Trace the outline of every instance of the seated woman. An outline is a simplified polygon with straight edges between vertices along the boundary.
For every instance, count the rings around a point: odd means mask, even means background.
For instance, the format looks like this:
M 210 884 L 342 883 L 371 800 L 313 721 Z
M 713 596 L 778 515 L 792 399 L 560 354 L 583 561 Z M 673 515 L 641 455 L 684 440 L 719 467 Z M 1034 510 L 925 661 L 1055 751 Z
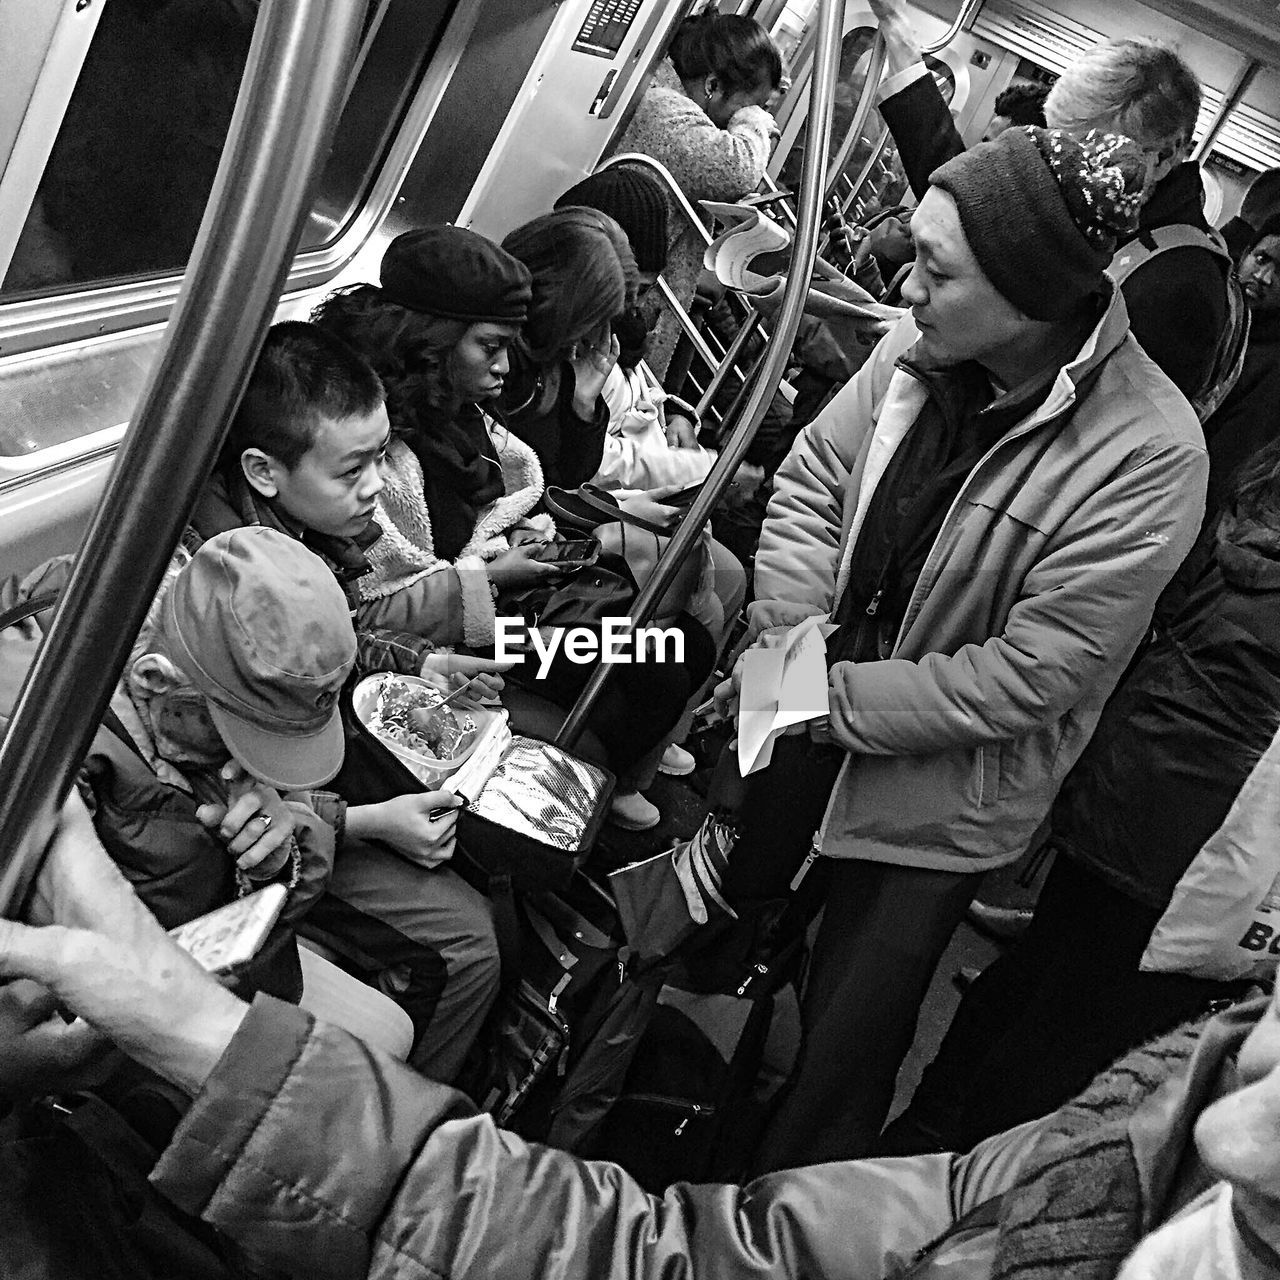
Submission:
M 485 650 L 495 642 L 498 599 L 564 572 L 535 558 L 537 546 L 555 533 L 549 516 L 533 514 L 544 488 L 537 454 L 513 432 L 494 429 L 480 406 L 499 396 L 507 376 L 509 349 L 519 333 L 531 298 L 529 273 L 519 261 L 475 233 L 445 225 L 405 233 L 393 242 L 382 261 L 381 286 L 363 285 L 330 296 L 316 309 L 315 322 L 339 336 L 367 358 L 383 380 L 392 429 L 376 516 L 384 535 L 368 549 L 373 571 L 360 580 L 362 626 L 428 634 L 438 644 Z M 690 618 L 684 625 L 685 662 L 627 664 L 606 690 L 589 723 L 621 780 L 612 805 L 615 822 L 640 829 L 657 824 L 660 815 L 627 780 L 627 772 L 659 744 L 711 667 L 711 646 L 700 626 Z M 561 707 L 570 705 L 589 675 L 588 666 L 570 662 L 560 654 L 544 678 L 524 682 Z
M 620 351 L 610 324 L 634 305 L 638 281 L 635 261 L 625 234 L 612 219 L 588 208 L 565 208 L 535 219 L 507 235 L 501 247 L 526 267 L 533 283 L 527 324 L 512 345 L 510 374 L 496 402 L 502 421 L 537 453 L 546 485 L 573 487 L 592 478 L 601 464 L 610 413 L 602 394 Z

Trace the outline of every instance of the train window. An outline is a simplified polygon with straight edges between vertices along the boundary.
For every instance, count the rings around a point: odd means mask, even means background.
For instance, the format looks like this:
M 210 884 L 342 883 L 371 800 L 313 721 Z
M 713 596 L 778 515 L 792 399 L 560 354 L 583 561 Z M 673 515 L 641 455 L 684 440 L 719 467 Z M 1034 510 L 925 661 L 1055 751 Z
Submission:
M 258 6 L 256 0 L 113 0 L 104 9 L 0 293 L 4 302 L 69 291 L 140 276 L 174 275 L 185 267 L 214 178 L 244 68 Z M 452 7 L 448 0 L 370 0 L 355 74 L 301 247 L 309 250 L 333 241 L 360 205 Z
M 107 425 L 127 422 L 160 345 L 160 330 L 154 326 L 105 342 L 100 340 L 85 347 L 68 348 L 5 360 L 0 378 L 0 458 L 23 458 L 47 448 L 76 440 Z

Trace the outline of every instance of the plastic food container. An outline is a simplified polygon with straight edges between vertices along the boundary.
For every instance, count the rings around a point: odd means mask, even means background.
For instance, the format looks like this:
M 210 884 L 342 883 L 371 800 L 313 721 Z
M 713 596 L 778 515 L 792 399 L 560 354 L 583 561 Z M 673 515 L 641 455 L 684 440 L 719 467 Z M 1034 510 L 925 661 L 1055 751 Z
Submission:
M 497 734 L 506 732 L 506 711 L 461 699 L 450 704 L 445 710 L 452 713 L 460 724 L 472 723 L 474 728 L 466 732 L 453 754 L 440 757 L 421 747 L 411 747 L 405 743 L 401 712 L 408 706 L 430 707 L 438 704 L 446 695 L 430 682 L 418 677 L 393 673 L 376 673 L 361 680 L 352 692 L 352 707 L 359 720 L 409 771 L 429 788 L 437 788 Z

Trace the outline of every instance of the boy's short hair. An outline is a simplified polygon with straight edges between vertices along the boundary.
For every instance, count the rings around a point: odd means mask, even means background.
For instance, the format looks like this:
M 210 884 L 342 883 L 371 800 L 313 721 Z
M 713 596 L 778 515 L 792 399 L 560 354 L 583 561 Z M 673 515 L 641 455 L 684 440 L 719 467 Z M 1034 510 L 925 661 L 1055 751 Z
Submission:
M 249 448 L 259 449 L 292 470 L 314 443 L 322 418 L 342 419 L 375 411 L 385 399 L 382 383 L 368 362 L 346 343 L 313 323 L 288 320 L 271 326 L 229 431 L 227 450 L 237 459 Z

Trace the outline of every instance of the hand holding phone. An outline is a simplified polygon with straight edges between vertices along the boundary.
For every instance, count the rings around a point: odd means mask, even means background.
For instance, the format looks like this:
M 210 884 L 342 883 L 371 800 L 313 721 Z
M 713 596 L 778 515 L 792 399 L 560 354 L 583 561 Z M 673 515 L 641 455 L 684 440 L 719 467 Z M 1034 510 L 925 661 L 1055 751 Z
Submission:
M 589 537 L 573 540 L 558 540 L 542 544 L 533 551 L 533 559 L 567 569 L 574 569 L 591 565 L 597 560 L 600 550 L 600 543 L 594 538 Z

